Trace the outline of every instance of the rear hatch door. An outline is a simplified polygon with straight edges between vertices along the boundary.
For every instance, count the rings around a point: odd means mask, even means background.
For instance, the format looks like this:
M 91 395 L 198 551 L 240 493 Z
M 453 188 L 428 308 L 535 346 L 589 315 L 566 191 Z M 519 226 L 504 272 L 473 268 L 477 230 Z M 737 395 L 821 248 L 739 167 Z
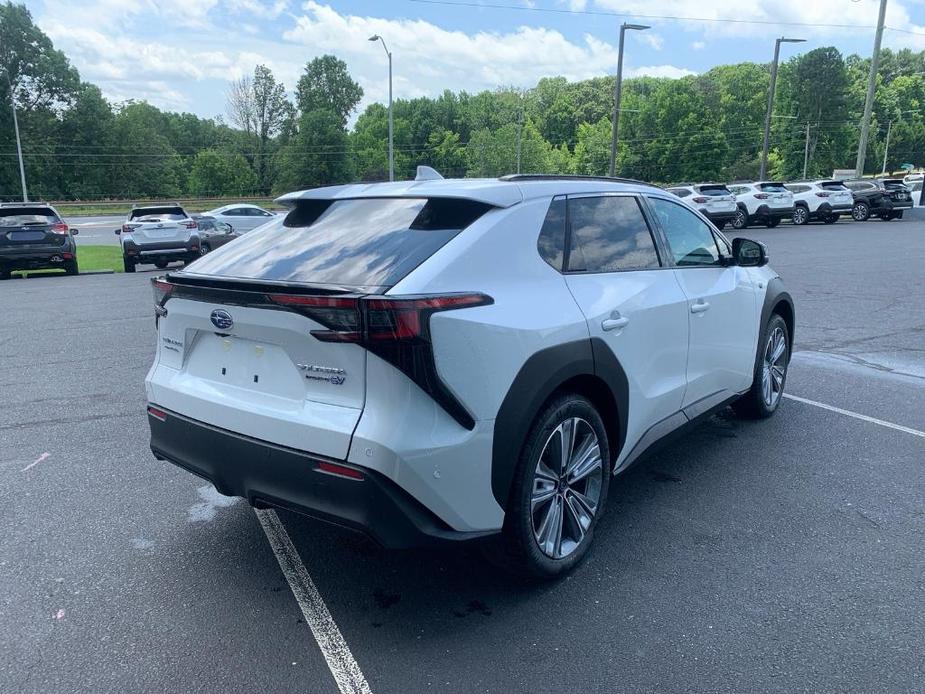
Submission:
M 33 208 L 19 207 L 4 209 L 0 207 L 0 250 L 17 251 L 26 251 L 57 250 L 65 245 L 67 237 L 67 226 L 48 208 L 37 207 Z
M 129 220 L 124 228 L 130 232 L 134 243 L 143 249 L 146 245 L 162 247 L 166 244 L 184 245 L 194 227 L 194 222 L 185 214 L 181 208 L 171 207 L 163 208 L 145 208 L 132 211 Z
M 735 198 L 731 191 L 724 185 L 720 184 L 710 184 L 708 185 L 701 185 L 697 187 L 699 194 L 707 198 L 706 209 L 711 212 L 717 213 L 728 212 L 734 212 L 736 209 Z
M 768 195 L 767 204 L 772 208 L 788 208 L 793 206 L 793 194 L 785 187 L 783 183 L 762 183 L 757 185 L 757 189 Z

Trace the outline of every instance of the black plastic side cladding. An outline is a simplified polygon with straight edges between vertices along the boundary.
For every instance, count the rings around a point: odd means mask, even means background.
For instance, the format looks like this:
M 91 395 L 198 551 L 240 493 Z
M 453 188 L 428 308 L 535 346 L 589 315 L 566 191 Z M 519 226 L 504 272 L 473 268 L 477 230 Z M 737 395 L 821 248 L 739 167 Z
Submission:
M 506 510 L 514 472 L 524 442 L 535 417 L 545 402 L 564 383 L 579 376 L 597 376 L 607 384 L 616 403 L 619 421 L 620 440 L 611 446 L 611 454 L 616 455 L 622 447 L 625 437 L 628 396 L 628 382 L 624 371 L 613 353 L 603 340 L 593 338 L 566 343 L 542 350 L 532 355 L 520 369 L 502 403 L 495 421 L 492 454 L 492 492 L 499 505 Z
M 761 314 L 759 344 L 763 344 L 764 338 L 764 329 L 776 307 L 782 302 L 789 308 L 790 316 L 782 316 L 788 324 L 789 330 L 789 340 L 788 351 L 792 356 L 795 328 L 795 312 L 792 298 L 789 293 L 785 290 L 783 281 L 777 276 L 768 282 Z M 760 354 L 760 348 L 756 357 L 756 370 Z

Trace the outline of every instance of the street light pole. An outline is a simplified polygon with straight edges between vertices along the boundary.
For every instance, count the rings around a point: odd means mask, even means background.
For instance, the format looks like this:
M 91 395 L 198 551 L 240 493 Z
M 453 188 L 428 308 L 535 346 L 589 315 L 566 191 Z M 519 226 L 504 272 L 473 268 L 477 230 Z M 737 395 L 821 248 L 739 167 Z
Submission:
M 629 24 L 624 22 L 620 28 L 618 51 L 618 59 L 614 95 L 614 106 L 612 122 L 612 137 L 609 170 L 609 176 L 615 176 L 615 165 L 621 100 L 622 92 L 622 76 L 625 32 L 628 30 L 645 30 L 651 27 L 645 25 Z
M 805 143 L 804 157 L 803 176 L 803 180 L 806 180 L 807 176 L 808 164 L 809 156 L 810 134 L 810 124 L 811 123 L 807 122 L 805 136 L 806 136 Z
M 768 159 L 771 121 L 771 117 L 776 86 L 780 49 L 781 43 L 800 43 L 806 40 L 781 37 L 775 40 L 775 47 L 773 61 L 771 67 L 770 83 L 764 128 L 764 135 L 760 168 L 759 180 L 763 180 L 766 176 Z
M 856 165 L 856 177 L 863 177 L 869 135 L 870 123 L 876 87 L 876 79 L 878 71 L 882 38 L 884 28 L 887 0 L 881 0 L 875 38 L 863 118 L 862 123 Z
M 23 202 L 28 202 L 28 197 L 26 179 L 20 138 L 20 134 L 18 126 L 18 121 L 13 88 L 8 72 L 4 71 L 9 88 L 10 96 L 10 102 L 12 111 L 14 128 L 18 158 L 21 182 Z
M 393 136 L 393 90 L 392 67 L 392 54 L 388 49 L 384 39 L 378 35 L 374 35 L 369 38 L 369 41 L 380 41 L 385 51 L 388 58 L 389 84 L 388 123 L 389 172 L 389 180 L 394 182 L 394 159 Z

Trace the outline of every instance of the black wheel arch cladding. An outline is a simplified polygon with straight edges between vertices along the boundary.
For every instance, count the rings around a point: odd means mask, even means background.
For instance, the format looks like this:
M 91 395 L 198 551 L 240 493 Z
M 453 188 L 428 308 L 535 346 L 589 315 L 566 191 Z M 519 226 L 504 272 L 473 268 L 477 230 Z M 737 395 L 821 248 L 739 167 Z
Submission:
M 768 282 L 761 313 L 758 354 L 756 356 L 756 369 L 761 352 L 760 344 L 764 337 L 764 331 L 773 312 L 781 315 L 788 328 L 788 354 L 792 356 L 795 328 L 795 312 L 792 298 L 785 288 L 783 282 L 778 276 Z
M 608 432 L 617 431 L 617 441 L 609 441 L 611 458 L 616 458 L 624 444 L 628 407 L 628 378 L 617 357 L 601 338 L 590 338 L 562 344 L 540 350 L 527 359 L 515 377 L 499 409 L 495 422 L 493 436 L 491 481 L 493 495 L 501 507 L 507 510 L 515 470 L 524 443 L 535 418 L 549 398 L 568 382 L 580 377 L 590 377 L 604 384 L 615 405 L 617 422 L 606 422 L 607 412 L 600 413 Z

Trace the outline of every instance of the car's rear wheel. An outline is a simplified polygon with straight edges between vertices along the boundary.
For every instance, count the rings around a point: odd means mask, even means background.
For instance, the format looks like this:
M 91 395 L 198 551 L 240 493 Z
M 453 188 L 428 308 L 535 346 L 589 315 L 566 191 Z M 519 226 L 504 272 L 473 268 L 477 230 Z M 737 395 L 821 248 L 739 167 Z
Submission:
M 792 221 L 794 225 L 806 225 L 809 221 L 809 213 L 806 207 L 800 206 L 796 206 L 792 214 Z
M 79 268 L 77 260 L 75 260 L 67 262 L 64 264 L 66 275 L 79 275 Z
M 823 218 L 824 224 L 829 225 L 836 223 L 839 219 L 839 215 L 835 214 L 830 214 Z
M 769 228 L 774 228 L 778 226 L 780 222 L 780 218 L 769 218 L 766 222 L 766 227 Z
M 129 273 L 134 273 L 136 268 L 135 262 L 127 258 L 123 259 L 124 272 Z
M 736 214 L 733 218 L 731 223 L 734 229 L 740 230 L 748 227 L 748 216 L 746 212 L 740 208 Z
M 770 417 L 777 409 L 783 396 L 790 359 L 789 340 L 789 331 L 786 323 L 780 315 L 773 313 L 762 335 L 751 389 L 732 405 L 741 416 L 758 419 Z
M 211 248 L 209 244 L 202 244 L 200 248 L 200 256 L 201 256 L 205 255 L 211 251 Z
M 4 267 L 0 267 L 0 280 L 7 280 L 11 278 L 11 269 Z
M 552 578 L 565 574 L 577 565 L 587 553 L 597 522 L 604 510 L 610 478 L 610 455 L 606 431 L 600 416 L 591 402 L 578 394 L 566 394 L 550 402 L 535 420 L 522 450 L 515 473 L 511 499 L 502 536 L 503 550 L 513 568 L 538 578 Z
M 857 201 L 852 208 L 852 217 L 855 221 L 862 222 L 867 221 L 870 216 L 870 209 L 868 204 L 861 201 Z

